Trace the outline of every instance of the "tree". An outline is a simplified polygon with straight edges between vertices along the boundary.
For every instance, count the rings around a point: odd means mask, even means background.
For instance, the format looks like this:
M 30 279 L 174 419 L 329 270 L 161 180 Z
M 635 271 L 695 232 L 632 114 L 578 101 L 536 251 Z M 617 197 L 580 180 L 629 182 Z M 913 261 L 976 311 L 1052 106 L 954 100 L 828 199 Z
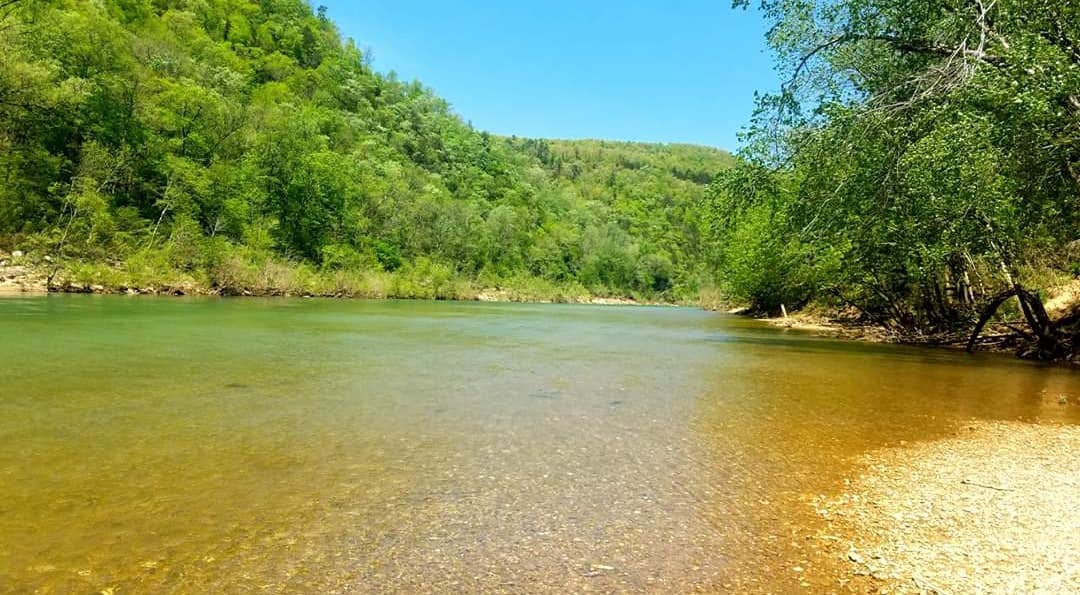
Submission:
M 314 10 L 304 0 L 175 0 L 103 0 L 99 2 L 20 2 L 0 7 L 0 243 L 48 246 L 62 267 L 138 269 L 139 280 L 181 272 L 200 281 L 232 283 L 251 271 L 305 269 L 304 279 L 374 268 L 405 274 L 452 276 L 497 284 L 529 274 L 572 286 L 586 275 L 600 292 L 666 294 L 678 286 L 686 297 L 709 276 L 696 242 L 682 234 L 698 216 L 706 182 L 733 161 L 726 152 L 702 147 L 509 139 L 476 131 L 427 87 L 372 70 L 369 56 L 339 34 L 325 9 Z M 619 187 L 615 200 L 607 183 L 613 178 Z
M 982 305 L 1004 289 L 1025 296 L 1036 256 L 1075 239 L 1080 178 L 1075 175 L 1080 149 L 1080 9 L 1069 0 L 937 0 L 929 3 L 906 0 L 843 0 L 825 3 L 767 0 L 760 7 L 773 22 L 768 41 L 777 52 L 786 81 L 780 93 L 763 97 L 748 133 L 748 159 L 782 177 L 791 195 L 783 208 L 789 223 L 780 230 L 818 255 L 839 256 L 840 265 L 820 290 L 910 333 L 931 333 L 972 325 Z M 1040 324 L 1029 329 L 1039 337 L 1053 331 Z

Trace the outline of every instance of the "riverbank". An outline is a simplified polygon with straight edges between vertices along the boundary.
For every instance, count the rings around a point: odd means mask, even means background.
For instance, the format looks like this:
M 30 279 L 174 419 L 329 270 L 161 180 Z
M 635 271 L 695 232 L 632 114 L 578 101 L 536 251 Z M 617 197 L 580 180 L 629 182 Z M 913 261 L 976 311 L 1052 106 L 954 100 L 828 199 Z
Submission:
M 847 339 L 879 343 L 898 342 L 904 342 L 901 337 L 878 325 L 868 324 L 851 319 L 831 317 L 817 311 L 797 311 L 781 317 L 760 317 L 759 320 L 780 328 L 797 330 L 822 335 Z
M 0 295 L 12 294 L 37 293 L 44 293 L 48 292 L 47 276 L 39 270 L 39 268 L 25 261 L 25 257 L 21 252 L 17 251 L 11 254 L 0 252 Z
M 945 336 L 919 336 L 905 335 L 846 313 L 813 306 L 777 317 L 760 317 L 742 308 L 731 308 L 728 300 L 714 290 L 705 290 L 695 295 L 658 299 L 654 296 L 597 294 L 579 283 L 561 283 L 524 275 L 475 279 L 455 275 L 449 267 L 425 260 L 392 272 L 377 270 L 318 270 L 307 265 L 273 260 L 254 262 L 234 258 L 217 264 L 211 272 L 188 272 L 132 262 L 110 264 L 70 262 L 55 264 L 47 257 L 35 259 L 23 254 L 0 252 L 0 294 L 37 293 L 90 293 L 94 294 L 250 297 L 306 297 L 384 299 L 414 299 L 464 301 L 655 306 L 688 306 L 752 317 L 777 327 L 848 340 L 955 348 L 966 347 L 968 335 L 961 333 Z M 977 345 L 980 351 L 1023 354 L 1026 341 L 1008 326 L 984 331 Z M 1070 292 L 1055 294 L 1046 307 L 1052 314 L 1080 309 L 1080 287 L 1070 286 Z M 1080 366 L 1080 352 L 1062 360 Z
M 638 296 L 598 294 L 576 283 L 557 283 L 525 275 L 481 281 L 454 276 L 445 266 L 428 263 L 391 272 L 367 270 L 318 271 L 305 266 L 272 261 L 257 264 L 234 261 L 221 264 L 212 275 L 143 268 L 129 264 L 66 263 L 58 266 L 45 259 L 35 259 L 21 252 L 0 253 L 0 294 L 71 293 L 125 295 L 255 297 L 307 297 L 385 299 L 428 299 L 432 300 L 669 306 L 677 303 Z
M 779 328 L 801 331 L 822 336 L 879 343 L 892 342 L 903 342 L 901 338 L 880 325 L 867 323 L 852 316 L 845 316 L 836 311 L 816 306 L 812 304 L 800 310 L 786 311 L 780 316 L 770 316 L 730 301 L 723 293 L 717 290 L 702 291 L 696 304 L 706 310 L 752 318 Z
M 876 343 L 893 343 L 927 347 L 954 349 L 967 349 L 971 331 L 964 329 L 949 333 L 931 334 L 904 333 L 853 317 L 822 309 L 812 308 L 807 310 L 792 312 L 785 316 L 773 317 L 754 316 L 756 319 L 776 327 L 795 330 L 828 337 Z M 981 352 L 1010 354 L 1026 359 L 1040 359 L 1032 354 L 1032 339 L 1017 332 L 1017 326 L 992 321 L 976 339 L 975 350 Z M 1080 352 L 1066 352 L 1065 356 L 1043 361 L 1080 365 Z M 1080 304 L 1074 300 L 1064 305 L 1049 303 L 1063 312 L 1073 312 Z M 739 310 L 730 310 L 731 314 L 748 314 Z M 1048 309 L 1054 321 L 1056 311 Z
M 1080 490 L 1080 427 L 1067 425 L 1038 425 L 1015 422 L 978 422 L 967 424 L 953 436 L 937 441 L 888 448 L 863 456 L 861 474 L 846 481 L 848 487 L 841 496 L 814 503 L 818 512 L 827 522 L 823 537 L 840 541 L 837 551 L 851 575 L 841 582 L 873 580 L 892 593 L 1042 592 L 1047 593 L 1080 592 L 1080 563 L 1074 553 L 1080 550 L 1080 508 L 1075 503 Z M 1061 397 L 1063 406 L 1076 406 Z

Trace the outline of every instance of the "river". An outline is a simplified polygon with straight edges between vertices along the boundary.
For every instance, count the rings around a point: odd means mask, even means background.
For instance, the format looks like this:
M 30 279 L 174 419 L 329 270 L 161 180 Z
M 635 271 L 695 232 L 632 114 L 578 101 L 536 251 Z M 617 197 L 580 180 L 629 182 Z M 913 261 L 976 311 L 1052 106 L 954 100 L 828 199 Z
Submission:
M 1080 395 L 1080 375 L 1004 357 L 829 340 L 726 315 L 676 308 L 291 299 L 194 299 L 51 296 L 0 299 L 0 590 L 62 592 L 422 592 L 498 592 L 788 590 L 800 582 L 825 589 L 834 572 L 811 538 L 818 522 L 809 501 L 839 491 L 863 453 L 886 446 L 939 438 L 970 419 L 1080 422 L 1076 407 L 1060 407 L 1055 399 Z

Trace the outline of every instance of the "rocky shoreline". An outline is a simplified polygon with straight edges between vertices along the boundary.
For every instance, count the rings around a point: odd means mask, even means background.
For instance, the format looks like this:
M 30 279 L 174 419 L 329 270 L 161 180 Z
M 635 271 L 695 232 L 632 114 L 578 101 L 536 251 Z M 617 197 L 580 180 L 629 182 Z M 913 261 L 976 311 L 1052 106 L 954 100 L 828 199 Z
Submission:
M 242 297 L 304 297 L 388 299 L 395 296 L 381 295 L 366 295 L 358 296 L 340 292 L 322 293 L 295 293 L 274 288 L 264 289 L 241 289 L 235 290 L 209 287 L 190 281 L 175 283 L 161 283 L 143 286 L 109 285 L 98 283 L 78 283 L 60 276 L 50 280 L 50 275 L 44 271 L 52 266 L 49 259 L 34 261 L 21 251 L 9 253 L 0 252 L 0 295 L 61 293 L 78 294 L 171 296 Z M 508 290 L 496 288 L 483 288 L 469 298 L 458 301 L 553 303 L 563 303 L 617 306 L 675 306 L 680 304 L 664 302 L 636 300 L 632 298 L 588 295 L 564 297 L 558 300 L 544 299 L 523 299 Z
M 20 293 L 33 294 L 39 294 L 48 292 L 47 276 L 29 262 L 25 255 L 20 251 L 15 251 L 9 254 L 0 252 L 0 294 L 16 294 Z
M 116 294 L 139 295 L 219 295 L 219 292 L 204 290 L 193 284 L 186 284 L 182 286 L 111 287 L 99 284 L 79 284 L 66 280 L 50 280 L 50 274 L 46 272 L 51 263 L 47 256 L 43 261 L 34 262 L 23 252 L 17 250 L 10 253 L 0 252 L 0 295 L 11 295 L 15 294 L 36 295 L 51 293 Z

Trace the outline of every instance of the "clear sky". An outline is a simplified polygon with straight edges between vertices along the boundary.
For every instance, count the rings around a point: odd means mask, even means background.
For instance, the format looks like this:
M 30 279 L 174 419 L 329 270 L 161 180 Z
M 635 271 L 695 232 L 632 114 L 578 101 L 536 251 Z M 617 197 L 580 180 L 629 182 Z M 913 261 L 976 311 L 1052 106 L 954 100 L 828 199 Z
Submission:
M 418 79 L 452 104 L 456 112 L 480 129 L 500 134 L 552 138 L 592 138 L 705 144 L 730 149 L 737 148 L 736 133 L 750 117 L 754 90 L 775 90 L 778 84 L 764 40 L 765 24 L 757 13 L 731 9 L 727 0 L 314 0 L 312 5 L 324 4 L 344 35 L 355 39 L 361 48 L 370 48 L 378 71 L 395 71 L 404 80 Z

